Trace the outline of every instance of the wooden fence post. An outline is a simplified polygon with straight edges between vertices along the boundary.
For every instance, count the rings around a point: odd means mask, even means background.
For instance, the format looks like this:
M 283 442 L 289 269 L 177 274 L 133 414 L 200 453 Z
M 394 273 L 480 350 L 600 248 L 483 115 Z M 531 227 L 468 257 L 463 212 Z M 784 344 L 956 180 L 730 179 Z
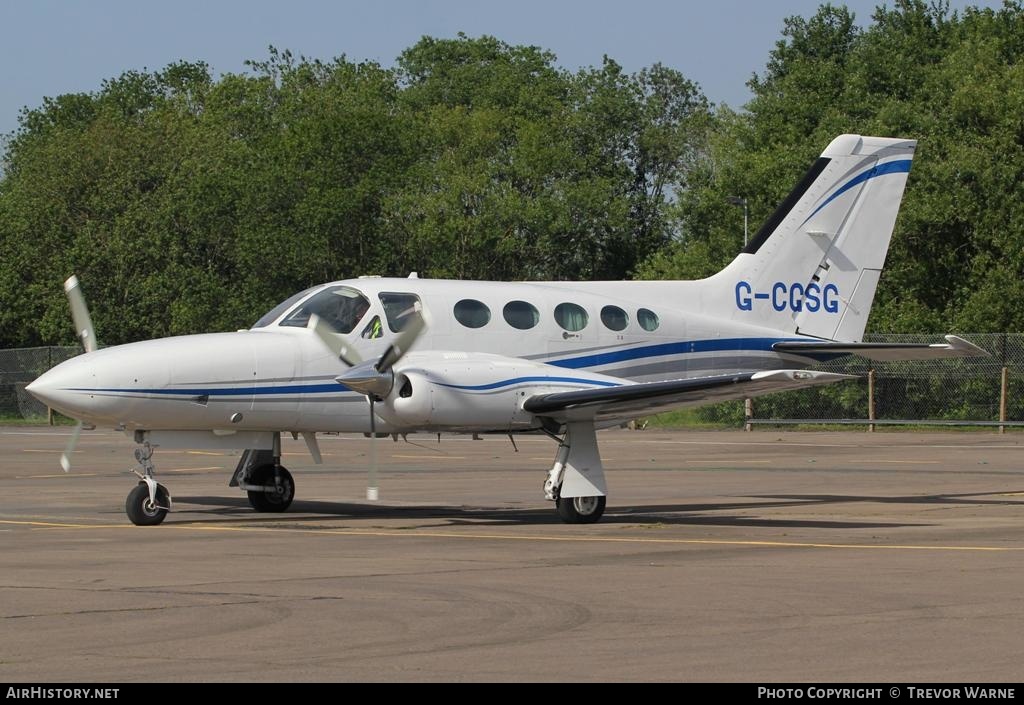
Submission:
M 999 421 L 1003 424 L 1007 421 L 1007 406 L 1008 384 L 1008 367 L 1003 366 L 1001 372 L 1000 412 Z M 1005 426 L 1000 424 L 999 429 L 999 433 L 1005 433 Z
M 870 369 L 868 376 L 868 419 L 872 422 L 875 420 L 875 401 L 874 396 L 875 374 L 875 369 Z M 875 423 L 868 423 L 868 432 L 875 432 Z

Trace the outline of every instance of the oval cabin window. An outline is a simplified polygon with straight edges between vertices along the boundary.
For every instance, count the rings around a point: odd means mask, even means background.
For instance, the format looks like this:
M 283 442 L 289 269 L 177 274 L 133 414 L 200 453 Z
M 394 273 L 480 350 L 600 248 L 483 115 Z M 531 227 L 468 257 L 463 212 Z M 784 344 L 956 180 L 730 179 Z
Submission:
M 571 332 L 579 331 L 586 327 L 588 320 L 588 315 L 585 310 L 581 306 L 571 303 L 562 303 L 555 307 L 554 316 L 557 323 L 564 329 Z
M 538 324 L 539 320 L 539 311 L 531 304 L 524 301 L 511 301 L 504 306 L 503 311 L 503 316 L 506 322 L 515 329 L 526 330 L 532 328 Z
M 456 303 L 454 307 L 454 317 L 464 326 L 475 329 L 485 326 L 490 320 L 491 314 L 489 308 L 482 302 L 470 299 L 463 299 Z
M 637 318 L 638 322 L 643 329 L 647 331 L 655 331 L 659 326 L 659 318 L 654 312 L 644 308 L 640 308 L 637 313 Z
M 602 308 L 601 313 L 601 320 L 604 325 L 611 330 L 616 331 L 623 331 L 628 325 L 628 315 L 624 310 L 616 306 L 609 305 Z

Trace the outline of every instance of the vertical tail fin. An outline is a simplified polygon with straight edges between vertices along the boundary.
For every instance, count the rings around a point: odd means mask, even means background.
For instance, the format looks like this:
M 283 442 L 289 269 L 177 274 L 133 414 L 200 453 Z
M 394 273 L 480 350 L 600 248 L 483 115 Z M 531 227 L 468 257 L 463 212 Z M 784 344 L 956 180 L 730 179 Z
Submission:
M 798 333 L 831 340 L 860 341 L 865 327 L 889 244 L 917 141 L 842 134 L 832 141 L 801 181 L 730 266 L 703 282 L 713 290 L 705 292 L 704 299 L 718 302 L 718 313 L 736 320 L 791 333 Z

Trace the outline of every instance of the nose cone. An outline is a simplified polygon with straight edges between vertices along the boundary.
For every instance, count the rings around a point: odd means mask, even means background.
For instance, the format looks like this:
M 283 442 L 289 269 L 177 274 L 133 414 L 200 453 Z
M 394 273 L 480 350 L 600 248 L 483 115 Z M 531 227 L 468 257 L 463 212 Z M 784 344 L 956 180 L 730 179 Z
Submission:
M 89 355 L 82 355 L 60 364 L 43 374 L 24 389 L 47 406 L 73 418 L 82 418 L 88 410 L 85 401 L 88 397 L 77 390 L 90 386 L 92 375 L 87 359 Z

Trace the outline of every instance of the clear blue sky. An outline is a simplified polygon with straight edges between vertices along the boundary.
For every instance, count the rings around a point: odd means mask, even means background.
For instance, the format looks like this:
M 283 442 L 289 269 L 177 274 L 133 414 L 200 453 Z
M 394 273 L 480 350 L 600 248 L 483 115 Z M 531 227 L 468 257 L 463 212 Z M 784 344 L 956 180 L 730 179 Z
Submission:
M 217 74 L 244 71 L 244 60 L 265 58 L 268 44 L 313 58 L 329 59 L 344 54 L 351 60 L 372 59 L 391 66 L 399 53 L 424 35 L 451 37 L 461 30 L 471 36 L 490 34 L 511 44 L 537 45 L 556 53 L 560 66 L 570 69 L 599 64 L 606 53 L 632 72 L 660 61 L 699 83 L 710 100 L 739 107 L 751 97 L 744 84 L 753 72 L 762 70 L 787 15 L 813 15 L 820 3 L 813 0 L 279 0 L 0 0 L 0 134 L 15 130 L 20 108 L 39 106 L 45 96 L 98 90 L 103 80 L 133 69 L 158 69 L 176 60 L 205 60 Z M 862 25 L 869 22 L 876 0 L 847 0 Z M 971 5 L 999 7 L 999 0 L 952 0 L 953 9 Z

